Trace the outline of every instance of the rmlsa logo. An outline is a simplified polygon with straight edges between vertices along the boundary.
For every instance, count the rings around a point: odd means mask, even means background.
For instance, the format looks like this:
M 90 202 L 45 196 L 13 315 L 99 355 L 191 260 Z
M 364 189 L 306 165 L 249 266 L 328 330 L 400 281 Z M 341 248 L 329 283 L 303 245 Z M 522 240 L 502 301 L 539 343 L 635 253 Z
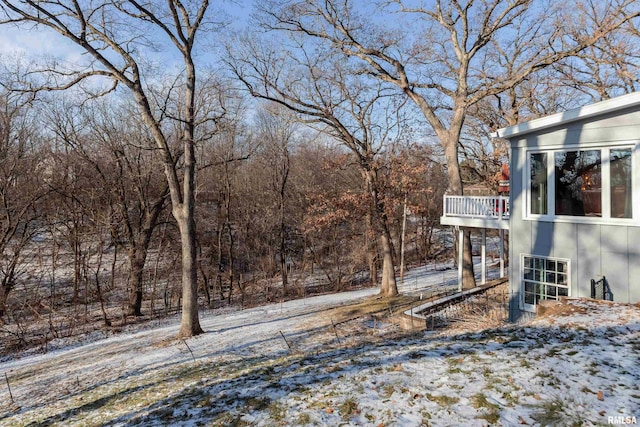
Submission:
M 608 419 L 608 424 L 619 425 L 635 425 L 637 424 L 637 420 L 635 416 L 609 416 Z

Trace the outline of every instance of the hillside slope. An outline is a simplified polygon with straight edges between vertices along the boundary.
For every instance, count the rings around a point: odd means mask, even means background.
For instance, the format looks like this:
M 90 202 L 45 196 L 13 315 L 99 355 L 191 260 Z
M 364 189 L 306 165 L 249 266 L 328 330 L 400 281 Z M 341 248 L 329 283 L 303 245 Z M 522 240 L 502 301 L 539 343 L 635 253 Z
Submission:
M 607 424 L 609 417 L 640 417 L 640 393 L 637 386 L 640 375 L 640 307 L 573 299 L 531 323 L 469 333 L 423 333 L 411 336 L 402 335 L 393 325 L 367 317 L 334 325 L 327 309 L 350 300 L 360 300 L 375 291 L 368 290 L 350 294 L 331 295 L 225 314 L 204 314 L 202 323 L 208 333 L 184 342 L 171 340 L 178 327 L 159 326 L 0 364 L 0 425 L 263 425 L 369 425 L 373 426 L 466 425 L 584 425 Z M 8 379 L 13 398 L 12 403 L 4 376 Z

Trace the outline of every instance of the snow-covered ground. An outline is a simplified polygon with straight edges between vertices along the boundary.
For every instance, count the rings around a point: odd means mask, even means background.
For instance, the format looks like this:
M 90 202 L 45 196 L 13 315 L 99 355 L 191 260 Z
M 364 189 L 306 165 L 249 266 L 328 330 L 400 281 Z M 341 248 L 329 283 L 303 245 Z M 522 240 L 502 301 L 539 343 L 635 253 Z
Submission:
M 333 307 L 373 296 L 375 289 L 296 300 L 242 311 L 204 312 L 200 320 L 207 333 L 185 341 L 174 341 L 178 320 L 173 318 L 171 326 L 161 325 L 69 347 L 0 363 L 0 425 L 235 425 L 286 426 L 293 425 L 416 426 L 423 425 L 606 425 L 611 417 L 640 417 L 640 306 L 571 301 L 562 312 L 527 324 L 463 334 L 422 333 L 411 336 L 400 335 L 391 324 L 360 319 L 332 325 Z M 442 272 L 416 269 L 405 279 L 404 292 L 428 292 L 433 286 L 442 286 Z M 634 418 L 612 418 L 618 421 Z

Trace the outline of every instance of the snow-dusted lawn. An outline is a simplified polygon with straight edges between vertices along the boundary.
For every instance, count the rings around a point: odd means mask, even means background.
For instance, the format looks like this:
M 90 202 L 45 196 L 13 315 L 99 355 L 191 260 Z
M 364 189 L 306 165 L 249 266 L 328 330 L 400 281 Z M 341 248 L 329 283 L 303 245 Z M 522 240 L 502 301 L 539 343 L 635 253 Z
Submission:
M 224 314 L 203 312 L 202 323 L 207 333 L 184 342 L 171 340 L 177 331 L 177 319 L 174 324 L 111 337 L 75 347 L 0 363 L 0 425 L 262 425 L 332 425 L 410 426 L 429 425 L 606 425 L 610 416 L 640 416 L 640 308 L 636 306 L 572 302 L 573 314 L 544 318 L 525 325 L 456 335 L 421 334 L 410 337 L 397 334 L 391 325 L 358 320 L 337 325 L 339 344 L 331 324 L 331 306 L 372 295 L 374 289 L 352 293 L 319 297 Z M 7 374 L 14 400 L 12 404 L 3 374 Z

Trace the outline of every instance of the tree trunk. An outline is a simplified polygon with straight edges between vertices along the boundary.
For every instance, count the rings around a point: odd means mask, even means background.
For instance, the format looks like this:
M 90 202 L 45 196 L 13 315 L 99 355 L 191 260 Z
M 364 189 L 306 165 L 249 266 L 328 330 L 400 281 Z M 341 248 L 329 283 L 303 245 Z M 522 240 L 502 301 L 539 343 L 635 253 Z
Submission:
M 74 262 L 73 291 L 71 300 L 75 305 L 79 300 L 79 290 L 81 278 L 81 259 L 79 238 L 77 235 L 77 228 L 75 228 L 72 235 L 72 240 L 71 244 L 74 258 Z
M 234 246 L 234 239 L 232 227 L 230 222 L 228 222 L 226 227 L 229 241 L 228 252 L 227 256 L 229 265 L 228 266 L 229 276 L 229 287 L 227 299 L 228 304 L 231 305 L 232 301 L 232 296 L 235 279 L 235 269 Z
M 396 284 L 393 256 L 393 249 L 390 234 L 387 229 L 386 231 L 382 233 L 380 237 L 383 251 L 383 268 L 382 275 L 381 294 L 387 297 L 398 295 L 397 282 Z
M 280 243 L 280 266 L 282 278 L 283 294 L 285 297 L 288 292 L 288 272 L 289 274 L 287 263 L 287 230 L 285 218 L 286 189 L 289 173 L 290 164 L 288 151 L 285 145 L 283 148 L 283 163 L 281 167 L 282 176 L 279 188 L 279 201 Z
M 405 194 L 403 205 L 403 217 L 401 234 L 400 263 L 400 279 L 402 285 L 404 283 L 405 263 L 405 254 L 406 232 L 407 210 L 407 195 Z
M 194 216 L 195 206 L 195 149 L 193 141 L 194 130 L 192 120 L 187 120 L 187 129 L 184 136 L 184 166 L 183 181 L 181 186 L 170 150 L 158 123 L 154 121 L 149 104 L 141 92 L 134 92 L 138 99 L 145 121 L 149 126 L 152 134 L 158 145 L 162 150 L 165 175 L 167 179 L 169 188 L 173 215 L 180 231 L 181 239 L 182 273 L 182 303 L 181 326 L 177 337 L 182 338 L 194 336 L 203 332 L 198 319 L 197 288 L 197 272 L 196 229 Z M 195 70 L 189 68 L 188 72 L 195 78 Z M 189 118 L 193 117 L 193 106 L 191 104 Z M 188 99 L 192 99 L 192 95 L 188 95 Z
M 280 267 L 282 279 L 283 296 L 287 297 L 286 296 L 288 293 L 288 272 L 287 261 L 284 255 L 284 250 L 283 245 L 281 245 L 280 262 Z
M 507 265 L 509 264 L 509 231 L 505 231 L 504 236 L 504 264 Z
M 199 323 L 197 293 L 197 270 L 196 235 L 195 222 L 193 214 L 189 215 L 188 208 L 185 204 L 182 211 L 174 212 L 180 230 L 181 240 L 182 262 L 182 309 L 181 326 L 177 337 L 182 338 L 197 335 L 203 332 Z
M 4 283 L 4 280 L 0 285 L 0 324 L 3 324 L 6 313 L 6 304 L 9 292 L 10 292 L 10 286 Z
M 378 247 L 376 242 L 375 235 L 374 226 L 372 222 L 371 215 L 367 213 L 366 217 L 367 223 L 366 232 L 366 245 L 367 255 L 369 270 L 369 274 L 370 282 L 373 284 L 377 283 L 378 277 Z
M 465 290 L 474 288 L 476 285 L 473 266 L 472 254 L 471 231 L 464 231 L 463 263 L 462 288 Z
M 368 259 L 369 273 L 370 281 L 372 284 L 377 282 L 378 278 L 378 263 L 377 248 L 374 240 L 373 244 L 369 244 Z
M 282 191 L 281 195 L 280 210 L 280 240 L 279 244 L 280 260 L 280 268 L 282 280 L 283 296 L 287 297 L 286 296 L 288 292 L 288 273 L 286 251 L 287 253 L 286 236 L 286 227 L 284 215 L 284 195 Z
M 129 279 L 130 293 L 128 315 L 138 316 L 142 316 L 141 307 L 143 298 L 144 272 L 145 267 L 152 235 L 157 225 L 160 214 L 164 208 L 165 201 L 165 197 L 162 196 L 152 203 L 149 210 L 145 215 L 144 222 L 139 233 L 133 233 L 133 227 L 127 227 L 128 231 L 129 248 L 128 253 L 130 265 Z M 126 206 L 123 200 L 122 206 Z M 128 214 L 124 210 L 123 215 Z
M 392 239 L 385 210 L 384 203 L 380 198 L 378 190 L 378 186 L 377 171 L 372 167 L 367 165 L 363 165 L 363 170 L 368 191 L 371 197 L 371 213 L 373 225 L 379 230 L 380 236 L 380 241 L 382 248 L 382 259 L 383 263 L 381 289 L 380 294 L 384 296 L 393 296 L 398 295 L 397 283 L 395 277 L 395 268 Z
M 130 267 L 129 284 L 130 294 L 127 315 L 134 316 L 142 316 L 141 308 L 143 296 L 143 279 L 144 267 L 146 262 L 146 251 L 142 249 L 137 249 L 133 255 L 130 255 Z M 139 252 L 145 252 L 144 254 Z
M 178 223 L 181 235 L 182 261 L 182 305 L 181 326 L 178 334 L 179 338 L 195 336 L 203 332 L 199 322 L 198 304 L 196 227 L 195 218 L 195 171 L 196 167 L 195 144 L 195 93 L 196 73 L 195 66 L 190 55 L 185 58 L 187 86 L 185 96 L 184 112 L 185 120 L 182 138 L 184 149 L 184 167 L 182 187 L 182 203 L 179 203 L 179 189 L 174 187 L 171 192 L 173 209 L 173 213 Z M 165 168 L 173 167 L 173 165 L 165 164 Z
M 104 298 L 102 290 L 101 279 L 100 274 L 102 270 L 102 263 L 104 252 L 104 242 L 101 240 L 97 249 L 98 257 L 96 266 L 94 272 L 94 279 L 96 290 L 97 295 L 103 317 L 103 322 L 105 327 L 110 327 L 112 324 L 108 317 L 107 311 L 106 311 Z
M 8 300 L 9 294 L 13 289 L 15 285 L 15 270 L 17 263 L 18 259 L 16 254 L 12 260 L 10 261 L 8 266 L 5 266 L 5 271 L 0 284 L 0 324 L 2 323 L 4 318 L 6 314 L 6 304 Z
M 449 182 L 448 194 L 455 195 L 463 195 L 463 187 L 461 173 L 458 160 L 458 138 L 449 136 L 451 139 L 443 143 L 447 165 L 447 170 Z M 476 287 L 471 247 L 470 233 L 465 231 L 465 244 L 463 248 L 463 281 L 462 285 L 463 289 L 468 289 Z M 455 237 L 454 253 L 456 258 L 458 253 L 458 243 Z

